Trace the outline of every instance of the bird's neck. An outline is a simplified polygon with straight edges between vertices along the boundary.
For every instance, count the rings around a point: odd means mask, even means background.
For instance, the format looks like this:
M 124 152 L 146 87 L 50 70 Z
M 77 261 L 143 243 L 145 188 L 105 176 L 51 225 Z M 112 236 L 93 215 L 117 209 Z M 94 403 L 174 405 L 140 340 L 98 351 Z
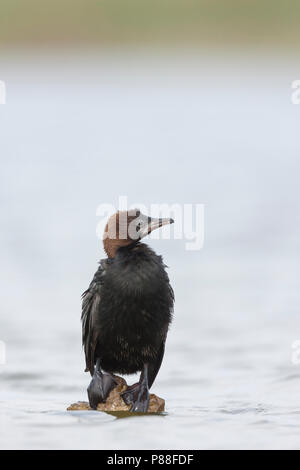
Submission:
M 125 239 L 119 239 L 117 238 L 113 239 L 106 237 L 103 241 L 103 246 L 108 258 L 114 258 L 119 250 L 125 249 L 126 248 L 130 249 L 132 247 L 137 245 L 138 241 L 134 241 Z

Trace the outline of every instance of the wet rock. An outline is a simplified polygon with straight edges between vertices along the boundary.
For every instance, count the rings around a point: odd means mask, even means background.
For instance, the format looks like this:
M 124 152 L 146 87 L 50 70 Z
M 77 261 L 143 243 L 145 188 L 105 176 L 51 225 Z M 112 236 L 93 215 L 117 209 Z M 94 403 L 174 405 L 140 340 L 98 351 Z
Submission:
M 130 405 L 126 405 L 120 394 L 127 390 L 127 384 L 125 380 L 121 377 L 115 376 L 118 384 L 110 393 L 108 397 L 104 403 L 99 403 L 97 407 L 97 411 L 101 411 L 105 412 L 119 416 L 123 415 L 125 416 L 134 414 L 133 413 L 129 413 Z M 164 411 L 165 407 L 165 400 L 159 397 L 154 394 L 150 394 L 150 398 L 149 405 L 147 413 L 159 413 Z M 69 411 L 74 411 L 91 410 L 88 402 L 83 401 L 79 401 L 72 404 L 66 409 Z

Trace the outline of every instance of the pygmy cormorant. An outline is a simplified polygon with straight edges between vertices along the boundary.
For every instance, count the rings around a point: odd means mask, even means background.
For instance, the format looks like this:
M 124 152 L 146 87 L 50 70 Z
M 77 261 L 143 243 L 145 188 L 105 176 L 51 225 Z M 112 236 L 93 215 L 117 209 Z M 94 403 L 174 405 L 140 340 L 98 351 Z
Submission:
M 168 328 L 172 319 L 174 296 L 163 261 L 150 247 L 139 241 L 154 230 L 164 225 L 174 223 L 173 219 L 147 217 L 137 210 L 131 211 L 119 211 L 109 219 L 104 232 L 103 245 L 108 257 L 100 261 L 100 265 L 88 289 L 83 293 L 82 314 L 82 337 L 86 361 L 86 371 L 90 372 L 92 379 L 88 389 L 89 405 L 95 409 L 99 403 L 104 401 L 116 383 L 113 373 L 132 374 L 141 371 L 139 382 L 129 387 L 122 395 L 123 400 L 131 406 L 131 411 L 146 412 L 149 404 L 149 390 L 153 383 L 160 368 L 163 358 Z

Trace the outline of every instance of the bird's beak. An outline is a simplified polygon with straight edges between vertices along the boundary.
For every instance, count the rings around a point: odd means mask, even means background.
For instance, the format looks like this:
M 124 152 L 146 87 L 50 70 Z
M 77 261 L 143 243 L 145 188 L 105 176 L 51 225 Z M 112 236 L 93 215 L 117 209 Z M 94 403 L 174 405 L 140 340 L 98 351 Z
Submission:
M 152 231 L 165 225 L 169 225 L 174 223 L 174 219 L 170 218 L 153 218 L 149 217 L 148 220 L 148 224 L 146 228 L 142 234 L 141 238 L 151 233 Z

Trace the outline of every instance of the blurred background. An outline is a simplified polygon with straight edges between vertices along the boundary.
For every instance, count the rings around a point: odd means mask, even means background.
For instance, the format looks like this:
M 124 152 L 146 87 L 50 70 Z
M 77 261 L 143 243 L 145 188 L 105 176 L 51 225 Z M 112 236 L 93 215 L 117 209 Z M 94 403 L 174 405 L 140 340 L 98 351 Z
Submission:
M 262 1 L 144 0 L 70 1 L 2 0 L 0 8 L 0 79 L 6 83 L 6 104 L 0 106 L 1 290 L 0 340 L 6 343 L 7 362 L 0 366 L 0 448 L 51 448 L 150 448 L 299 448 L 300 366 L 292 362 L 292 343 L 300 338 L 299 258 L 300 230 L 299 203 L 300 106 L 291 104 L 291 83 L 299 78 L 299 2 Z M 86 289 L 104 253 L 96 232 L 96 208 L 103 203 L 117 204 L 120 195 L 127 195 L 129 203 L 205 203 L 205 241 L 202 251 L 186 252 L 184 240 L 152 240 L 148 242 L 164 257 L 176 295 L 175 313 L 163 365 L 152 390 L 166 399 L 166 416 L 120 419 L 94 412 L 80 413 L 64 411 L 70 403 L 85 399 L 89 376 L 84 373 L 84 359 L 81 347 L 81 293 Z
M 300 10 L 299 2 L 292 0 L 285 2 L 277 0 L 245 0 L 241 1 L 235 0 L 222 1 L 210 0 L 154 0 L 150 2 L 137 0 L 110 0 L 54 0 L 50 2 L 34 0 L 1 0 L 0 39 L 6 44 L 31 44 L 34 48 L 48 44 L 52 47 L 56 45 L 60 48 L 65 44 L 94 44 L 98 46 L 129 44 L 136 46 L 138 44 L 162 45 L 169 44 L 173 47 L 175 43 L 182 45 L 201 47 L 214 44 L 219 46 L 221 41 L 228 45 L 233 44 L 257 45 L 268 44 L 272 47 L 280 45 L 294 45 L 299 39 L 299 27 L 298 18 Z

